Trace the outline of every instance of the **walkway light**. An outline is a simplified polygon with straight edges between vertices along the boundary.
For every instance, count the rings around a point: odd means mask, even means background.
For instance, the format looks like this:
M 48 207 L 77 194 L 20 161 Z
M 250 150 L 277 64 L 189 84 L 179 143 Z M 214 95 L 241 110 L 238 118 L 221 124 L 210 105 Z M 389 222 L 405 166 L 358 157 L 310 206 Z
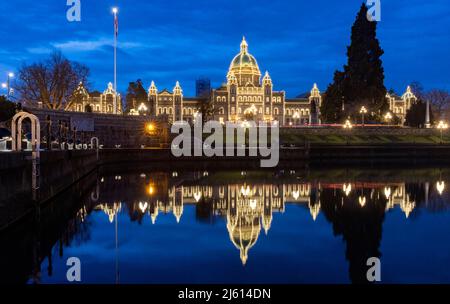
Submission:
M 347 119 L 344 124 L 343 127 L 345 129 L 352 129 L 353 127 L 353 126 L 350 121 L 351 120 Z
M 367 112 L 367 110 L 363 105 L 360 110 L 360 114 L 362 115 L 362 124 L 364 127 L 364 121 L 365 115 Z
M 440 131 L 440 141 L 442 145 L 443 142 L 443 131 L 448 129 L 448 124 L 446 122 L 442 121 L 440 121 L 436 128 Z
M 393 117 L 391 113 L 389 112 L 387 112 L 384 117 L 384 118 L 388 124 L 390 123 Z

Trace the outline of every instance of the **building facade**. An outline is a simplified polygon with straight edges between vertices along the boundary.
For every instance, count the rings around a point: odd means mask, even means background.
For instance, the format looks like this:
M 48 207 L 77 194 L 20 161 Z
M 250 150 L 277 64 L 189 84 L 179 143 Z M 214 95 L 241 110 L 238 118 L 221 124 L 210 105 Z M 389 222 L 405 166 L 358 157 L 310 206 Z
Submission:
M 74 93 L 74 97 L 68 110 L 78 112 L 88 112 L 108 114 L 122 114 L 123 113 L 122 106 L 121 96 L 115 92 L 112 83 L 109 83 L 108 86 L 103 93 L 97 92 L 89 93 L 81 82 L 78 87 Z M 115 113 L 114 108 L 114 100 L 117 96 L 117 112 Z
M 406 118 L 406 113 L 408 112 L 412 105 L 416 103 L 418 99 L 413 93 L 410 86 L 408 86 L 405 93 L 401 97 L 396 95 L 397 94 L 393 94 L 387 93 L 386 97 L 389 103 L 389 107 L 390 111 L 400 119 L 402 126 L 405 122 Z
M 203 104 L 207 103 L 212 108 L 213 118 L 218 121 L 224 122 L 229 121 L 237 122 L 254 120 L 278 123 L 285 125 L 301 125 L 320 124 L 320 109 L 322 98 L 316 83 L 308 95 L 302 98 L 288 99 L 284 91 L 275 91 L 272 80 L 268 72 L 262 75 L 255 57 L 249 53 L 247 42 L 244 37 L 240 46 L 240 51 L 232 60 L 226 78 L 226 82 L 221 87 L 211 90 L 209 97 L 185 97 L 178 81 L 172 91 L 165 89 L 159 92 L 153 80 L 148 91 L 148 104 L 138 105 L 142 109 L 148 109 L 148 114 L 158 116 L 166 114 L 170 122 L 184 120 L 190 122 L 194 121 Z M 142 113 L 139 109 L 133 109 L 135 113 Z

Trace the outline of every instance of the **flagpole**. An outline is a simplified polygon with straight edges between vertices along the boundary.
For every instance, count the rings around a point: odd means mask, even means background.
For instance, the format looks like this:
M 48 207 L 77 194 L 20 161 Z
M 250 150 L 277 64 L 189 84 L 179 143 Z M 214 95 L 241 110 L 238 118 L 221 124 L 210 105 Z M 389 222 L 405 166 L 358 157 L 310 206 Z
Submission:
M 118 23 L 117 16 L 118 10 L 115 6 L 113 9 L 114 19 L 114 91 L 115 91 L 113 107 L 114 114 L 117 114 L 117 50 L 118 26 L 117 21 Z

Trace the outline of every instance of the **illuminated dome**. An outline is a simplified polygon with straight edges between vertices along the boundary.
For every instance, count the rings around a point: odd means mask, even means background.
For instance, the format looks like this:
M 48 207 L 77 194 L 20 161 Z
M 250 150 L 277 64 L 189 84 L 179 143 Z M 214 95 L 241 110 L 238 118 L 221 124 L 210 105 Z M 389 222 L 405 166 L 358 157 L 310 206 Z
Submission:
M 240 53 L 234 57 L 230 65 L 229 71 L 229 75 L 234 74 L 237 78 L 241 86 L 251 83 L 258 87 L 261 74 L 258 64 L 254 56 L 248 52 L 248 45 L 244 37 L 241 44 L 240 49 L 241 47 Z
M 237 218 L 233 218 L 233 216 L 228 216 L 228 220 L 227 227 L 229 234 L 230 239 L 235 246 L 240 252 L 240 257 L 243 265 L 245 265 L 248 259 L 248 253 L 251 248 L 255 245 L 259 237 L 260 232 L 261 228 L 260 221 L 258 216 L 249 216 L 247 217 L 237 216 Z

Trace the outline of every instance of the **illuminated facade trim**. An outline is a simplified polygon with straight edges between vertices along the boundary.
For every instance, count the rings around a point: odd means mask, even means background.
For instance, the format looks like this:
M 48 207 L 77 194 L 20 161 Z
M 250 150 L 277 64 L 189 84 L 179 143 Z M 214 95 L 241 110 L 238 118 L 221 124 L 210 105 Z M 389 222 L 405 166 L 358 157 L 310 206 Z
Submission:
M 240 47 L 240 51 L 232 60 L 226 78 L 226 82 L 220 87 L 211 91 L 209 98 L 198 97 L 194 98 L 184 97 L 179 83 L 177 82 L 172 92 L 165 89 L 159 93 L 153 80 L 148 92 L 148 102 L 149 114 L 157 116 L 166 115 L 170 121 L 185 120 L 192 123 L 195 118 L 195 113 L 199 112 L 202 103 L 210 102 L 214 111 L 214 120 L 221 121 L 242 121 L 249 120 L 273 122 L 277 122 L 283 125 L 299 125 L 320 124 L 320 109 L 322 98 L 318 88 L 315 83 L 309 95 L 301 98 L 287 99 L 284 91 L 274 91 L 272 80 L 268 72 L 262 77 L 257 61 L 254 56 L 250 54 L 247 41 L 243 38 Z

